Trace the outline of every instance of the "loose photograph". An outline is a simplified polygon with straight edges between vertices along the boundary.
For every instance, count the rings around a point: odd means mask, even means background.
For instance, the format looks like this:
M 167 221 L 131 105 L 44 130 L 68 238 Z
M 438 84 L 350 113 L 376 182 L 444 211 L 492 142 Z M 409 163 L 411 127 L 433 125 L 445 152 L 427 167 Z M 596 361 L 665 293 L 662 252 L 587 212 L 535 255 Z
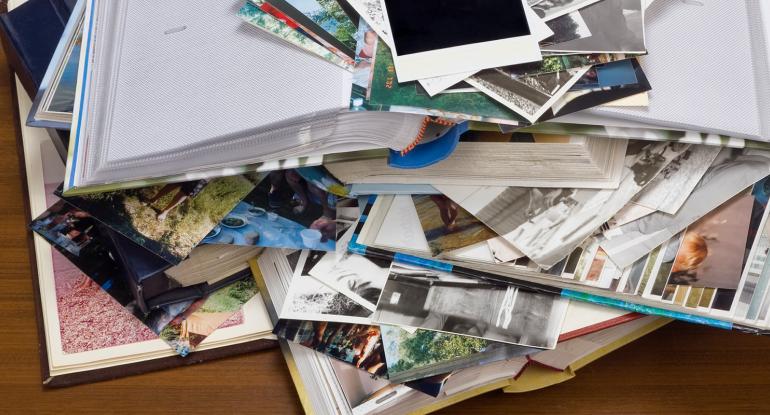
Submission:
M 474 215 L 485 224 L 504 237 L 531 259 L 547 270 L 566 257 L 579 245 L 620 210 L 672 160 L 689 147 L 676 143 L 660 143 L 636 141 L 629 144 L 626 154 L 624 172 L 618 189 L 597 190 L 593 189 L 507 188 Z
M 145 292 L 139 288 L 141 283 L 134 278 L 133 273 L 127 272 L 120 260 L 121 255 L 115 246 L 99 227 L 97 221 L 88 214 L 60 200 L 31 223 L 31 229 L 46 239 L 65 257 L 90 278 L 79 280 L 80 290 L 90 290 L 95 287 L 103 290 L 157 335 L 171 320 L 190 306 L 193 301 L 189 299 L 189 295 L 181 296 L 174 302 L 173 297 L 152 307 L 151 300 L 155 295 L 167 294 L 175 288 L 175 284 L 162 275 L 159 281 L 164 282 Z M 137 263 L 149 264 L 152 269 L 156 269 L 157 263 L 152 261 L 152 254 L 147 251 L 148 261 L 136 257 L 132 259 Z
M 333 252 L 322 252 L 320 258 L 317 262 L 307 261 L 303 274 L 314 277 L 323 283 L 344 294 L 374 312 L 379 298 L 388 276 L 391 261 L 379 258 L 358 255 L 346 252 L 341 255 Z
M 508 69 L 512 67 L 502 67 L 504 68 L 489 69 L 481 71 L 465 80 L 470 84 L 525 118 L 531 122 L 535 122 L 577 82 L 590 67 L 576 68 L 548 73 L 539 74 L 521 77 Z
M 350 17 L 343 9 L 337 1 L 331 0 L 286 0 L 286 2 L 295 8 L 326 31 L 351 49 L 355 49 L 355 39 L 356 25 Z
M 770 157 L 762 153 L 744 149 L 734 149 L 724 148 L 719 154 L 674 216 L 660 211 L 605 232 L 607 239 L 602 245 L 611 260 L 621 267 L 626 267 L 672 237 L 711 211 L 765 178 L 770 170 Z
M 751 250 L 767 205 L 770 180 L 765 179 L 753 187 L 752 191 L 740 194 L 691 225 L 685 231 L 682 244 L 677 253 L 669 280 L 669 284 L 697 287 L 731 289 L 737 289 L 742 275 L 746 259 Z
M 443 253 L 466 247 L 494 238 L 498 235 L 461 207 L 444 195 L 413 195 L 412 198 L 424 233 L 433 256 L 437 256 Z
M 204 179 L 186 182 L 78 196 L 67 196 L 62 198 L 82 210 L 88 213 L 101 222 L 169 262 L 176 264 L 182 261 L 201 241 L 256 185 L 258 177 L 249 175 L 239 175 L 208 180 Z
M 378 323 L 413 327 L 539 348 L 554 348 L 565 316 L 567 302 L 557 297 L 521 290 L 509 285 L 493 284 L 442 272 L 398 264 L 394 264 L 372 320 Z
M 277 323 L 273 332 L 276 336 L 309 348 L 349 364 L 367 372 L 371 375 L 379 377 L 386 375 L 387 370 L 379 326 L 363 324 L 355 324 L 320 321 L 305 321 L 280 319 Z
M 554 35 L 543 42 L 541 42 L 541 46 L 545 46 L 584 38 L 591 36 L 591 31 L 587 24 L 579 12 L 575 11 L 558 17 L 547 22 L 547 26 L 554 32 Z
M 358 324 L 369 324 L 372 311 L 340 292 L 335 290 L 307 274 L 295 273 L 282 309 L 279 314 L 280 318 L 285 319 L 329 321 Z
M 337 207 L 344 208 L 357 205 L 357 200 L 342 198 L 331 192 L 336 186 L 325 186 L 312 178 L 306 178 L 299 169 L 272 171 L 224 217 L 218 225 L 214 226 L 201 242 L 211 244 L 225 244 L 335 251 L 338 230 Z M 347 229 L 352 222 L 349 218 L 344 220 Z
M 592 4 L 579 10 L 579 14 L 590 32 L 591 36 L 567 41 L 543 47 L 543 51 L 556 52 L 577 52 L 594 53 L 598 52 L 611 53 L 646 53 L 644 34 L 644 9 L 642 0 L 603 0 Z M 563 1 L 555 1 L 555 3 L 566 3 Z
M 184 356 L 195 350 L 198 345 L 218 328 L 224 326 L 229 322 L 236 324 L 242 320 L 241 310 L 244 304 L 258 294 L 258 289 L 254 278 L 247 278 L 232 283 L 215 291 L 204 298 L 198 300 L 182 313 L 174 318 L 160 333 L 160 337 L 172 346 L 178 354 Z
M 556 18 L 567 14 L 586 7 L 601 0 L 544 0 L 534 3 L 530 2 L 531 7 L 539 17 L 546 21 L 551 21 Z
M 450 334 L 429 330 L 406 331 L 397 326 L 380 325 L 387 365 L 388 377 L 391 382 L 400 383 L 445 373 L 449 373 L 461 369 L 508 359 L 539 351 L 539 349 L 498 342 L 494 342 L 479 338 Z

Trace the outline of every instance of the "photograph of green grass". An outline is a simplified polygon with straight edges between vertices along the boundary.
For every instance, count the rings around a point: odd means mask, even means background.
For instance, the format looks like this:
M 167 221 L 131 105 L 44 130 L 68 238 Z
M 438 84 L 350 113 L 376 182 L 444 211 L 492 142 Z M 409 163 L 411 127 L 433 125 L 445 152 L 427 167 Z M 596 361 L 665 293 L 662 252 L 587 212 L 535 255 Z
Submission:
M 173 264 L 177 264 L 186 257 L 199 242 L 255 187 L 259 180 L 257 175 L 241 175 L 207 180 L 202 180 L 101 193 L 81 196 L 61 197 L 66 201 L 86 212 L 109 227 Z
M 184 312 L 169 323 L 160 333 L 160 337 L 171 345 L 180 354 L 184 356 L 193 351 L 201 342 L 218 328 L 229 322 L 237 316 L 243 305 L 258 293 L 258 288 L 253 277 L 248 277 L 230 284 L 214 292 L 204 299 L 199 300 Z
M 465 247 L 493 238 L 498 235 L 465 210 L 443 195 L 413 195 L 412 198 L 421 224 L 433 256 L 437 256 L 443 253 Z

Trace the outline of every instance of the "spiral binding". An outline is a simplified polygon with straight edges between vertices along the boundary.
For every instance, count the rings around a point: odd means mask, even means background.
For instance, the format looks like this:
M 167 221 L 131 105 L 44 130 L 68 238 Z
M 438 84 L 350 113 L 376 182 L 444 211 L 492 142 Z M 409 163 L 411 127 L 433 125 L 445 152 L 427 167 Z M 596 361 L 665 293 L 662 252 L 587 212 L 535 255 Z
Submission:
M 400 155 L 403 156 L 410 152 L 413 149 L 424 139 L 425 133 L 427 129 L 430 124 L 434 124 L 449 127 L 453 127 L 456 123 L 447 119 L 437 117 L 427 116 L 422 119 L 421 126 L 416 137 L 408 146 L 401 150 Z

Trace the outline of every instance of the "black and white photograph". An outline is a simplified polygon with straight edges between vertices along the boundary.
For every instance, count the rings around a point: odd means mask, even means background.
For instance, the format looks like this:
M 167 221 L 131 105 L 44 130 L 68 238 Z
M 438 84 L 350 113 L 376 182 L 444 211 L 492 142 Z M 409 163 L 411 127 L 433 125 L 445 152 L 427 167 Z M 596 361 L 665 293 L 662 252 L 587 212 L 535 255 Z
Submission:
M 306 269 L 312 268 L 312 263 L 316 263 L 327 253 L 319 251 L 302 251 L 299 265 L 293 276 L 291 284 L 279 316 L 284 319 L 326 321 L 357 324 L 369 324 L 372 311 L 340 292 L 332 288 L 306 273 Z
M 485 206 L 463 206 L 470 197 L 455 202 L 464 207 L 541 267 L 548 269 L 569 255 L 574 249 L 622 208 L 672 160 L 689 147 L 676 143 L 659 143 L 638 141 L 629 143 L 626 154 L 624 171 L 619 189 L 520 188 L 522 187 L 490 188 L 489 192 L 497 194 L 492 196 L 475 193 L 479 200 L 489 200 Z
M 737 149 L 723 148 L 719 154 L 675 215 L 659 212 L 654 213 L 605 232 L 607 240 L 601 245 L 612 261 L 621 267 L 626 267 L 675 235 L 734 196 L 766 177 L 770 169 L 770 158 L 767 154 L 746 149 Z
M 387 279 L 391 261 L 377 258 L 358 255 L 347 252 L 341 255 L 336 253 L 324 252 L 322 257 L 309 268 L 305 266 L 308 271 L 303 275 L 309 275 L 315 278 L 334 289 L 346 295 L 370 310 L 374 311 L 381 292 Z
M 590 67 L 571 69 L 548 73 L 544 73 L 523 77 L 519 77 L 516 72 L 512 72 L 510 67 L 504 67 L 481 71 L 465 81 L 497 101 L 518 113 L 531 122 L 535 122 L 577 82 Z
M 720 152 L 721 148 L 716 146 L 692 146 L 673 161 L 634 199 L 633 203 L 670 214 L 675 214 L 690 194 Z
M 642 0 L 604 0 L 582 8 L 579 12 L 592 36 L 573 40 L 572 40 L 543 47 L 543 51 L 554 52 L 591 52 L 620 53 L 646 53 L 644 34 L 644 13 Z M 544 2 L 534 7 L 536 11 L 540 7 Z
M 389 276 L 373 319 L 375 322 L 420 328 L 539 348 L 555 348 L 566 311 L 567 301 L 555 296 L 530 292 L 509 285 L 488 283 L 447 273 L 395 263 L 391 268 Z
M 576 11 L 571 13 L 565 14 L 546 23 L 549 28 L 554 32 L 554 35 L 540 44 L 543 46 L 562 43 L 573 40 L 586 38 L 591 36 L 590 29 L 580 13 Z
M 596 3 L 601 0 L 541 0 L 539 1 L 535 0 L 528 3 L 537 14 L 541 18 L 546 21 L 550 21 L 564 15 L 586 7 L 592 4 Z

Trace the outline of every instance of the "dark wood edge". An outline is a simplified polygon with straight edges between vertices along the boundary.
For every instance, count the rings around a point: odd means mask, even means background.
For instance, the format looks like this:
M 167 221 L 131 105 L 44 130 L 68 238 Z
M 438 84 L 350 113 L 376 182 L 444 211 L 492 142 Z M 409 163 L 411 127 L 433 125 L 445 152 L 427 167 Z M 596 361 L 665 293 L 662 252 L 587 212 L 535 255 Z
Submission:
M 186 357 L 173 356 L 106 368 L 51 377 L 49 370 L 49 363 L 46 344 L 46 336 L 38 276 L 37 261 L 32 230 L 27 229 L 27 240 L 31 272 L 31 276 L 38 336 L 38 347 L 40 358 L 40 370 L 43 387 L 54 388 L 72 386 L 80 384 L 102 381 L 158 370 L 201 363 L 205 361 L 219 359 L 231 356 L 277 347 L 278 343 L 274 340 L 266 339 L 258 340 L 202 351 L 194 352 Z M 18 92 L 13 71 L 10 73 L 12 107 L 14 115 L 14 126 L 17 152 L 24 196 L 25 218 L 31 218 L 31 210 L 24 154 L 23 142 L 18 104 Z
M 174 356 L 89 371 L 70 374 L 44 379 L 43 386 L 47 388 L 58 388 L 109 380 L 136 375 L 152 371 L 164 370 L 180 366 L 187 366 L 204 362 L 262 350 L 271 349 L 278 346 L 277 340 L 263 339 L 254 341 L 192 353 L 186 357 Z
M 30 229 L 26 229 L 26 233 L 35 310 L 36 323 L 38 334 L 38 347 L 40 358 L 40 365 L 41 377 L 44 381 L 49 378 L 48 359 L 46 344 L 46 335 L 44 326 L 37 265 L 33 234 Z M 18 103 L 18 93 L 15 74 L 12 69 L 9 73 L 9 78 L 11 94 L 11 105 L 13 113 L 15 138 L 17 155 L 19 162 L 19 172 L 22 182 L 24 210 L 26 221 L 31 217 L 31 210 L 27 174 L 20 119 L 20 115 Z

